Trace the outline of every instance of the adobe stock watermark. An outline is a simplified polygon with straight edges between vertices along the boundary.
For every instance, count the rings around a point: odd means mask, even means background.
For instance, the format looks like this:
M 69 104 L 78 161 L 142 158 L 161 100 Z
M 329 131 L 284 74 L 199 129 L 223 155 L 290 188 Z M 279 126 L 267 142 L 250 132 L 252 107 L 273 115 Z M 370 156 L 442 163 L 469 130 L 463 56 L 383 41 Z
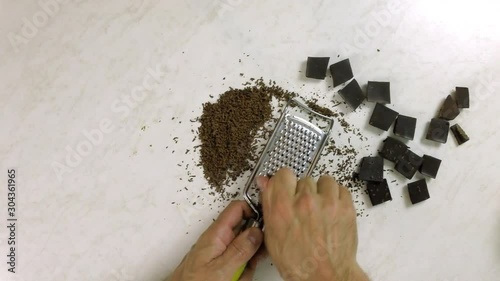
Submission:
M 462 110 L 458 116 L 453 120 L 453 124 L 459 124 L 470 114 L 471 114 L 479 109 L 482 102 L 492 96 L 495 90 L 495 86 L 497 82 L 494 79 L 493 73 L 489 72 L 484 73 L 480 73 L 476 80 L 476 84 L 469 87 L 470 91 L 470 95 L 473 97 L 473 101 L 468 109 Z M 449 134 L 449 124 L 444 127 L 439 124 L 446 122 L 439 119 L 433 120 L 432 119 L 431 124 L 435 121 L 434 125 L 429 125 L 427 132 L 427 136 L 434 140 L 440 140 L 444 143 L 447 139 Z M 445 115 L 452 113 L 453 109 L 447 109 L 441 113 Z M 409 170 L 405 169 L 403 170 L 406 172 Z M 411 169 L 410 165 L 407 169 Z
M 206 188 L 201 188 L 200 192 L 196 196 L 193 202 L 184 202 L 178 205 L 177 208 L 186 225 L 190 225 L 193 220 L 198 221 L 203 214 L 205 213 L 204 210 L 206 207 L 202 202 L 213 202 L 213 190 L 209 187 L 204 187 Z
M 227 12 L 231 12 L 232 11 L 244 1 L 242 0 L 219 0 L 216 2 L 218 6 L 217 14 L 219 18 L 223 18 L 223 17 Z
M 129 275 L 125 269 L 122 269 L 118 271 L 114 270 L 111 271 L 111 277 L 112 277 L 110 281 L 136 281 L 135 277 L 131 275 Z
M 463 110 L 454 121 L 454 123 L 459 123 L 470 114 L 480 109 L 480 104 L 491 97 L 496 90 L 498 92 L 499 82 L 494 76 L 492 72 L 487 72 L 483 73 L 480 73 L 476 80 L 476 84 L 470 87 L 470 94 L 472 98 L 472 101 L 468 110 Z
M 69 145 L 64 146 L 66 154 L 63 161 L 52 161 L 51 167 L 60 183 L 63 181 L 63 176 L 68 173 L 71 173 L 76 167 L 80 165 L 87 156 L 91 154 L 95 147 L 103 143 L 105 136 L 115 131 L 117 127 L 112 118 L 102 118 L 96 128 L 82 130 L 82 139 L 73 146 Z M 129 93 L 114 100 L 110 105 L 111 112 L 119 116 L 115 119 L 124 119 L 130 115 L 131 111 L 146 99 L 161 82 L 166 73 L 162 65 L 158 64 L 154 67 L 148 67 L 146 73 L 143 78 L 141 85 L 133 88 Z
M 63 6 L 70 2 L 79 3 L 87 0 L 40 0 L 37 2 L 40 9 L 34 13 L 31 17 L 24 17 L 21 19 L 23 23 L 21 29 L 17 32 L 9 32 L 8 39 L 13 49 L 16 53 L 19 52 L 22 45 L 27 45 L 31 39 L 32 39 L 38 34 L 40 30 L 48 25 L 51 19 L 55 17 L 60 11 Z
M 393 0 L 384 4 L 384 6 L 378 10 L 371 11 L 365 21 L 361 20 L 364 23 L 355 27 L 353 33 L 354 37 L 352 43 L 343 42 L 340 47 L 341 52 L 347 57 L 352 56 L 352 55 L 372 46 L 372 43 L 381 32 L 390 25 L 394 18 L 399 15 L 411 4 L 406 1 Z
M 316 245 L 313 251 L 313 255 L 304 259 L 298 267 L 293 270 L 289 272 L 284 273 L 282 277 L 286 280 L 295 281 L 307 280 L 310 279 L 310 274 L 314 272 L 319 269 L 321 263 L 327 261 L 329 257 L 328 245 L 335 248 L 337 243 L 330 241 L 333 243 L 328 243 L 328 241 L 324 241 L 318 238 L 316 241 Z

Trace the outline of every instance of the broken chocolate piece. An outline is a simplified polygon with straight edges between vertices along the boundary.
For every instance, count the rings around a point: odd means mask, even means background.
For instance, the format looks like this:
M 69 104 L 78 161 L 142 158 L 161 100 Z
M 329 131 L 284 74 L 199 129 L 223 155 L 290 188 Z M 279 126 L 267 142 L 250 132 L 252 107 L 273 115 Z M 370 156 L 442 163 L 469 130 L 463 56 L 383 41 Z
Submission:
M 457 141 L 458 145 L 460 145 L 470 140 L 468 136 L 462 128 L 457 124 L 454 125 L 450 127 L 452 128 L 450 128 Z
M 360 180 L 377 182 L 381 182 L 383 179 L 383 158 L 377 156 L 375 157 L 364 157 L 361 164 L 360 171 L 358 177 Z
M 390 82 L 384 82 L 368 81 L 367 90 L 367 100 L 371 102 L 374 102 L 390 104 L 391 103 L 390 90 Z
M 459 110 L 456 102 L 451 95 L 448 95 L 444 102 L 442 106 L 438 117 L 446 120 L 453 120 L 458 116 L 460 112 Z
M 424 175 L 432 178 L 436 178 L 440 165 L 442 161 L 441 160 L 428 155 L 424 155 L 422 159 L 423 160 L 422 164 L 420 168 L 420 173 Z
M 310 78 L 319 79 L 325 79 L 329 61 L 330 57 L 308 57 L 307 62 L 306 73 L 306 77 Z
M 382 182 L 367 182 L 367 189 L 370 200 L 373 206 L 375 206 L 385 202 L 388 201 L 392 200 L 392 198 L 388 185 L 386 178 L 385 180 L 384 178 Z
M 398 136 L 406 139 L 413 140 L 414 138 L 415 131 L 416 127 L 417 119 L 415 118 L 402 115 L 399 115 L 396 121 L 394 129 L 394 134 Z
M 396 162 L 403 158 L 403 157 L 408 149 L 408 147 L 402 142 L 394 138 L 390 137 L 388 137 L 384 142 L 383 148 L 382 149 L 379 153 L 382 157 L 390 161 L 395 162 Z
M 404 176 L 409 179 L 412 179 L 416 172 L 420 167 L 421 166 L 423 161 L 422 157 L 419 156 L 410 150 L 407 150 L 405 154 L 403 156 L 397 163 L 395 167 L 395 170 L 402 174 Z
M 375 106 L 374 110 L 370 119 L 369 124 L 382 130 L 387 131 L 395 120 L 398 117 L 399 113 L 379 103 L 378 102 Z
M 445 120 L 437 118 L 433 118 L 431 121 L 427 132 L 426 139 L 442 143 L 446 143 L 447 141 L 449 130 L 449 124 L 450 123 Z
M 334 85 L 335 86 L 341 85 L 342 84 L 348 81 L 352 78 L 353 78 L 353 74 L 349 59 L 346 59 L 331 65 L 330 67 L 330 71 L 333 79 Z
M 418 155 L 412 151 L 411 150 L 407 150 L 402 159 L 403 159 L 408 162 L 412 165 L 419 169 L 423 162 L 423 158 Z
M 350 83 L 345 86 L 341 91 L 340 89 L 340 94 L 343 98 L 353 109 L 354 110 L 356 110 L 363 101 L 365 97 L 356 79 L 353 79 Z
M 470 106 L 470 100 L 469 93 L 469 89 L 465 87 L 456 87 L 455 97 L 458 109 L 459 108 L 469 108 Z
M 408 184 L 408 190 L 410 198 L 412 204 L 416 204 L 426 200 L 430 198 L 425 178 Z

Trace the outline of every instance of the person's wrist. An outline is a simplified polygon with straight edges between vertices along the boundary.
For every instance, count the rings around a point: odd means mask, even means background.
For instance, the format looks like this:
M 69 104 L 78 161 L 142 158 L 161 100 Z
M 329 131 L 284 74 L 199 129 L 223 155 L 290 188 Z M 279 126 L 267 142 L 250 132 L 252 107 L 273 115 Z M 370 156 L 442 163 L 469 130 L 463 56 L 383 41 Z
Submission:
M 347 281 L 369 281 L 368 277 L 367 276 L 363 270 L 361 268 L 357 262 L 354 267 L 351 270 L 351 272 L 349 278 L 349 279 L 344 280 Z M 343 279 L 338 281 L 344 281 Z
M 332 281 L 369 281 L 366 275 L 357 262 L 355 262 L 348 266 L 334 266 L 320 267 L 307 277 L 304 281 L 315 281 L 319 280 Z

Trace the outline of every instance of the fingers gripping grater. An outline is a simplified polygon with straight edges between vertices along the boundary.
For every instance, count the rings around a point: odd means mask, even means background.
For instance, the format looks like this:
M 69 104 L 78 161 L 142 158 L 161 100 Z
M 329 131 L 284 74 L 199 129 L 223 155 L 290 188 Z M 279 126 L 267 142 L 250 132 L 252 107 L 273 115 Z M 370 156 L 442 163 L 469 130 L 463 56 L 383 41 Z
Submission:
M 333 119 L 320 114 L 312 110 L 304 104 L 297 100 L 293 99 L 286 106 L 258 162 L 244 189 L 244 198 L 256 215 L 254 218 L 247 220 L 243 226 L 242 230 L 252 227 L 263 228 L 263 217 L 261 207 L 259 203 L 259 191 L 256 184 L 256 178 L 259 176 L 273 176 L 281 167 L 287 167 L 294 171 L 294 172 L 299 179 L 310 175 L 319 159 L 321 153 L 327 142 L 331 130 L 333 126 Z M 246 264 L 243 264 L 233 276 L 232 281 L 237 281 L 245 270 Z
M 334 123 L 333 119 L 320 114 L 314 111 L 298 100 L 293 99 L 286 106 L 257 164 L 244 189 L 244 198 L 256 214 L 256 218 L 247 222 L 246 227 L 255 226 L 262 227 L 262 211 L 259 202 L 259 191 L 256 185 L 256 178 L 259 176 L 272 176 L 281 168 L 286 167 L 291 169 L 299 179 L 310 175 L 320 157 L 320 155 L 328 140 L 329 135 Z

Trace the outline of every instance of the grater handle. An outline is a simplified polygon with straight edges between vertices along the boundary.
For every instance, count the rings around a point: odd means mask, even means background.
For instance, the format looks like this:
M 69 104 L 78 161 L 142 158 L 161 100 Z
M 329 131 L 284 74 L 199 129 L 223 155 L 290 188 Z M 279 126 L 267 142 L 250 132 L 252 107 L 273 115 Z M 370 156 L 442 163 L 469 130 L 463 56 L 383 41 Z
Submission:
M 245 223 L 242 228 L 240 232 L 240 233 L 244 231 L 249 228 L 254 227 L 262 228 L 263 224 L 262 222 L 262 218 L 255 219 L 253 218 L 249 218 Z M 247 263 L 245 263 L 239 268 L 233 276 L 231 280 L 232 281 L 238 281 L 243 273 L 246 267 Z
M 242 231 L 243 231 L 249 228 L 253 227 L 262 228 L 263 225 L 262 218 L 257 219 L 251 218 L 249 219 L 248 219 L 241 230 Z

